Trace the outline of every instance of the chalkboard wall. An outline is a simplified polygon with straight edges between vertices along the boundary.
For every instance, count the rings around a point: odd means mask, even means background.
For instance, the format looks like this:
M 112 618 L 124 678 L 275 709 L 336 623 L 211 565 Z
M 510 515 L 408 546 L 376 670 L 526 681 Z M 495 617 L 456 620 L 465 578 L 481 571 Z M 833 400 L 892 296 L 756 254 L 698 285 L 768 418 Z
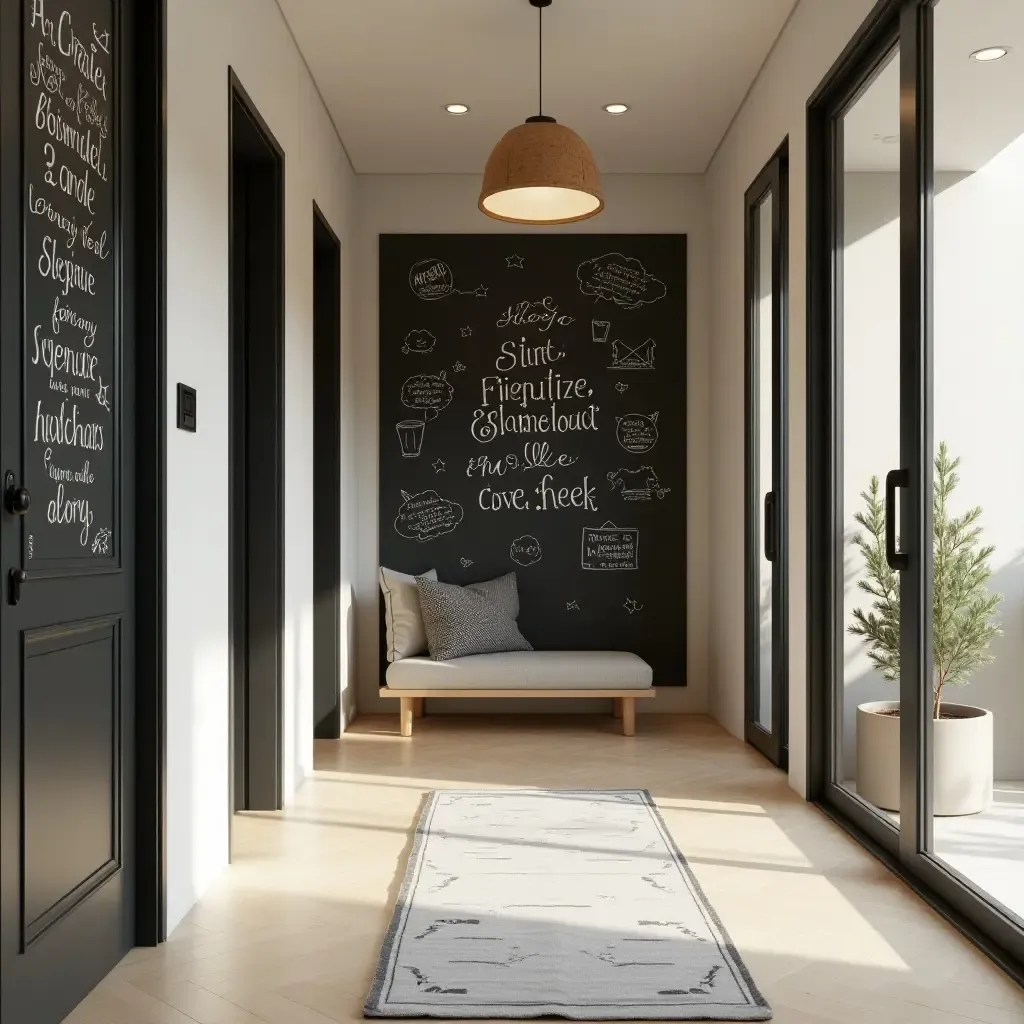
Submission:
M 382 235 L 380 239 L 380 564 L 414 574 L 434 567 L 442 581 L 464 584 L 515 570 L 520 592 L 520 629 L 536 649 L 613 649 L 633 651 L 652 664 L 657 685 L 685 685 L 686 397 L 686 238 L 680 235 Z

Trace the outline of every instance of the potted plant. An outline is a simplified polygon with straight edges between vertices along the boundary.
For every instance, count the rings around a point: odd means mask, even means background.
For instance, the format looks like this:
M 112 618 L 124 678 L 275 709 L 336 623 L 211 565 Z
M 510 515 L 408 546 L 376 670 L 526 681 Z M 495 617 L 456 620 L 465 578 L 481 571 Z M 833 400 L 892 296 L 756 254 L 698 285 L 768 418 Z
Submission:
M 942 699 L 947 686 L 964 686 L 979 667 L 994 660 L 988 649 L 992 639 L 1002 634 L 995 617 L 1002 595 L 990 593 L 986 585 L 991 573 L 988 562 L 994 547 L 980 545 L 982 508 L 974 507 L 957 517 L 950 513 L 949 498 L 959 481 L 956 471 L 961 459 L 951 459 L 945 442 L 941 443 L 934 462 L 933 507 L 933 604 L 932 637 L 934 675 L 932 700 L 933 734 L 933 813 L 940 816 L 978 813 L 991 803 L 993 782 L 993 723 L 991 711 Z M 849 632 L 861 638 L 868 648 L 868 658 L 885 679 L 898 682 L 900 675 L 900 577 L 889 565 L 885 553 L 885 505 L 877 477 L 872 477 L 868 491 L 862 493 L 866 508 L 854 518 L 863 531 L 852 538 L 864 558 L 866 575 L 857 586 L 873 599 L 872 611 L 854 610 Z M 898 700 L 864 703 L 857 708 L 857 792 L 867 801 L 885 810 L 899 810 L 900 784 L 900 704 Z

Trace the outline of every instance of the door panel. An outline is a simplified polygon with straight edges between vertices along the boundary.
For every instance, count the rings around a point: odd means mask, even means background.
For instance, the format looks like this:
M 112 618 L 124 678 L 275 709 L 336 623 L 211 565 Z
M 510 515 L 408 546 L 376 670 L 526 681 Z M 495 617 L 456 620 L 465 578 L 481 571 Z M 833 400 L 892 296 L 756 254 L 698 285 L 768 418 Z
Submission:
M 2 804 L 2 981 L 4 1020 L 57 1024 L 132 945 L 134 937 L 134 716 L 135 279 L 132 50 L 134 4 L 125 0 L 22 0 L 3 5 L 1 14 L 2 222 L 23 228 L 3 231 L 0 352 L 0 451 L 4 493 L 0 638 L 3 697 Z
M 746 459 L 746 738 L 778 766 L 785 769 L 788 683 L 786 580 L 786 440 L 785 415 L 786 242 L 788 157 L 785 142 L 746 192 Z

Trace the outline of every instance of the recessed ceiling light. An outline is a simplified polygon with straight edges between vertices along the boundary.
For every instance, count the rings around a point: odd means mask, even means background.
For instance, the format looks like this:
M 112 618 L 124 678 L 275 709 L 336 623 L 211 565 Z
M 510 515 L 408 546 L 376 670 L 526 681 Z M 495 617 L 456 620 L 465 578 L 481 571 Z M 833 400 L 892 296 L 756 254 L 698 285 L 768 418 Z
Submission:
M 603 109 L 608 113 L 616 115 L 626 113 L 629 109 L 629 105 L 622 103 L 612 103 L 604 105 Z
M 445 106 L 445 110 L 450 114 L 456 115 L 460 115 L 468 113 L 470 108 L 466 104 L 460 103 L 450 103 Z
M 980 49 L 975 51 L 970 54 L 970 58 L 979 62 L 989 62 L 997 60 L 1007 55 L 1010 49 L 1002 46 L 994 46 Z

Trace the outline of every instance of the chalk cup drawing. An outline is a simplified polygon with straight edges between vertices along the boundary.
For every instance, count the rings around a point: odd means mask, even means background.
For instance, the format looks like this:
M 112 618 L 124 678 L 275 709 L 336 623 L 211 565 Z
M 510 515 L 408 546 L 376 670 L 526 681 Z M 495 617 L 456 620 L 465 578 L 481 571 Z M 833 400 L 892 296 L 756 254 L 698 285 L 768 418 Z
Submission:
M 619 370 L 655 370 L 655 361 L 654 350 L 657 343 L 649 337 L 647 340 L 637 345 L 616 340 L 611 344 L 612 362 L 609 368 Z
M 601 527 L 582 527 L 581 556 L 581 567 L 585 570 L 634 570 L 638 568 L 639 530 L 634 527 L 617 527 L 612 521 L 606 521 Z
M 454 294 L 463 295 L 471 295 L 482 298 L 486 296 L 488 288 L 482 284 L 473 289 L 465 290 L 456 288 L 452 269 L 443 261 L 436 258 L 426 258 L 418 261 L 410 268 L 408 281 L 411 289 L 418 298 L 427 301 L 439 300 Z
M 627 598 L 623 606 L 627 612 L 631 615 L 642 610 L 644 606 L 643 604 L 638 602 L 631 598 Z
M 513 561 L 522 566 L 532 565 L 540 561 L 542 557 L 542 552 L 539 540 L 531 535 L 523 535 L 513 540 L 510 547 L 510 556 Z
M 621 447 L 634 454 L 643 454 L 653 449 L 659 438 L 657 423 L 659 413 L 656 411 L 648 415 L 637 413 L 629 413 L 623 416 L 616 416 L 616 437 Z
M 414 329 L 405 336 L 401 350 L 405 354 L 426 354 L 432 352 L 436 343 L 436 337 L 427 329 Z
M 667 294 L 666 284 L 647 272 L 640 261 L 616 252 L 603 255 L 579 264 L 576 272 L 582 294 L 613 302 L 623 309 L 635 309 L 644 304 L 656 302 Z
M 523 257 L 517 254 L 515 254 L 505 257 L 507 268 L 524 269 L 523 262 Z
M 606 343 L 610 332 L 611 322 L 607 320 L 592 319 L 592 341 L 595 343 Z
M 399 509 L 394 522 L 394 530 L 402 537 L 423 542 L 431 540 L 455 530 L 462 521 L 464 513 L 461 504 L 441 497 L 433 488 L 414 494 L 401 490 L 403 502 Z
M 445 370 L 436 375 L 420 374 L 408 378 L 402 386 L 400 402 L 408 408 L 422 411 L 424 419 L 407 419 L 397 422 L 396 428 L 403 458 L 417 458 L 421 453 L 426 423 L 435 418 L 449 405 L 454 396 L 454 391 L 446 376 Z
M 636 469 L 621 468 L 615 471 L 609 471 L 606 475 L 613 489 L 619 489 L 624 500 L 635 501 L 649 501 L 655 496 L 660 500 L 672 489 L 661 486 L 656 473 L 650 465 L 643 465 Z

